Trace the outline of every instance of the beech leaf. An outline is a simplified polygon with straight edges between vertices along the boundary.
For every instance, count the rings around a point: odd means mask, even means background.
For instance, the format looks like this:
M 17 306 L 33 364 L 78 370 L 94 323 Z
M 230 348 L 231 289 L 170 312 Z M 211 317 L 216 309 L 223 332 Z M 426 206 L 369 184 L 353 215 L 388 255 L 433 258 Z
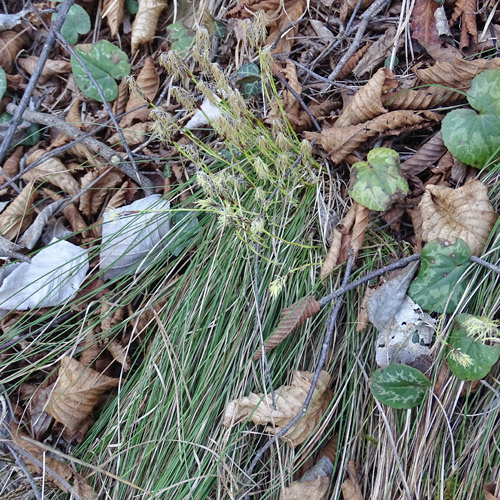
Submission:
M 281 311 L 281 318 L 278 326 L 264 344 L 265 353 L 277 346 L 287 338 L 291 333 L 308 319 L 320 311 L 321 307 L 320 303 L 315 298 L 315 296 L 309 296 L 287 307 Z M 262 355 L 262 351 L 260 348 L 254 356 L 253 360 L 259 359 Z
M 424 246 L 421 255 L 421 266 L 418 274 L 409 287 L 408 295 L 426 311 L 451 313 L 455 310 L 468 284 L 463 280 L 459 281 L 461 277 L 470 264 L 469 260 L 471 255 L 469 246 L 459 237 L 454 245 L 450 245 L 450 241 L 434 240 Z
M 249 396 L 234 400 L 229 403 L 224 413 L 223 425 L 229 427 L 241 420 L 248 419 L 258 425 L 273 424 L 266 427 L 266 432 L 276 434 L 293 419 L 301 409 L 309 391 L 314 374 L 310 372 L 294 371 L 291 386 L 281 386 L 275 391 L 276 399 L 276 409 L 273 409 L 273 403 L 270 395 L 250 393 Z M 331 392 L 327 390 L 330 379 L 329 374 L 325 371 L 321 371 L 311 404 L 301 420 L 289 431 L 284 436 L 293 447 L 300 445 L 305 441 L 320 421 L 332 398 Z
M 486 166 L 489 160 L 497 158 L 500 147 L 500 70 L 488 70 L 473 78 L 471 87 L 467 94 L 467 99 L 469 103 L 476 111 L 468 109 L 453 110 L 447 114 L 442 123 L 442 135 L 445 144 L 452 154 L 462 162 L 480 168 Z
M 400 163 L 399 154 L 394 150 L 387 148 L 375 148 L 368 153 L 366 162 L 357 162 L 352 166 L 351 183 L 349 194 L 359 203 L 372 210 L 385 211 L 394 201 L 403 197 L 408 193 L 408 182 L 400 175 Z
M 425 242 L 437 239 L 447 240 L 454 243 L 458 237 L 467 243 L 473 255 L 480 256 L 498 217 L 488 197 L 488 188 L 478 180 L 472 179 L 464 185 L 456 189 L 438 185 L 428 185 L 419 205 L 423 221 L 422 226 L 422 238 Z
M 132 39 L 131 43 L 132 47 L 132 55 L 136 52 L 138 47 L 142 44 L 151 42 L 154 36 L 160 15 L 167 6 L 167 0 L 140 0 L 137 13 L 132 28 Z
M 447 340 L 449 347 L 447 347 L 448 355 L 447 361 L 451 370 L 455 376 L 462 380 L 468 381 L 483 379 L 489 372 L 493 365 L 497 362 L 500 357 L 500 347 L 493 345 L 487 345 L 481 341 L 473 338 L 468 333 L 462 323 L 472 316 L 465 314 L 460 314 L 456 316 L 453 329 Z M 461 355 L 466 355 L 470 357 L 469 363 L 462 362 Z
M 372 392 L 377 399 L 383 403 L 395 409 L 409 409 L 421 404 L 425 397 L 431 384 L 424 374 L 418 370 L 409 366 L 400 364 L 392 364 L 385 368 L 376 370 L 372 375 L 370 387 Z

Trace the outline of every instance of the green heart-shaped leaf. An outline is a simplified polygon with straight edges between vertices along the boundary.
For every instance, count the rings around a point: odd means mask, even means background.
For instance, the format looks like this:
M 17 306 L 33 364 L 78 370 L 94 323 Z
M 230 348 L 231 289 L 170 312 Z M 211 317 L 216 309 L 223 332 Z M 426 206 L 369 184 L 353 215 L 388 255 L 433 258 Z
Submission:
M 182 22 L 177 22 L 168 26 L 167 29 L 169 36 L 173 41 L 171 45 L 171 50 L 178 52 L 181 57 L 186 57 L 194 41 L 194 37 L 187 29 Z
M 385 368 L 376 370 L 371 377 L 370 387 L 373 394 L 379 401 L 395 409 L 409 409 L 421 404 L 425 397 L 431 384 L 424 374 L 414 368 L 406 365 L 396 364 L 392 364 Z
M 448 339 L 449 346 L 447 350 L 449 354 L 447 360 L 451 370 L 459 379 L 467 381 L 482 379 L 489 373 L 493 365 L 497 362 L 500 357 L 500 347 L 491 345 L 487 345 L 480 341 L 470 337 L 462 322 L 471 317 L 466 314 L 459 314 L 455 319 L 453 330 Z
M 104 40 L 93 44 L 82 44 L 75 47 L 75 51 L 84 62 L 87 68 L 100 86 L 103 92 L 106 101 L 112 101 L 118 96 L 118 87 L 115 79 L 120 79 L 130 74 L 130 67 L 127 56 L 123 51 L 108 41 Z M 75 58 L 71 56 L 72 71 L 78 86 L 85 95 L 98 101 L 103 102 L 97 89 L 90 79 L 85 71 Z
M 7 88 L 6 75 L 4 70 L 0 66 L 0 100 L 3 97 Z
M 90 18 L 86 11 L 80 5 L 74 4 L 69 10 L 66 18 L 61 28 L 61 34 L 69 44 L 74 44 L 77 42 L 79 34 L 87 34 L 91 28 L 91 23 Z M 53 19 L 57 18 L 57 14 L 53 14 Z
M 442 134 L 445 145 L 454 156 L 464 163 L 477 167 L 483 167 L 491 159 L 498 155 L 500 147 L 500 70 L 488 70 L 476 76 L 472 81 L 471 88 L 467 93 L 468 103 L 479 112 L 468 109 L 454 110 L 447 114 L 442 123 Z
M 375 148 L 368 153 L 366 162 L 357 162 L 352 166 L 351 177 L 351 184 L 349 192 L 352 198 L 362 205 L 372 210 L 384 211 L 395 201 L 405 196 L 408 192 L 408 182 L 400 175 L 400 161 L 399 154 L 394 150 L 387 148 Z
M 471 255 L 469 246 L 459 237 L 454 245 L 438 240 L 434 240 L 425 245 L 421 254 L 421 264 L 418 275 L 412 282 L 408 290 L 408 294 L 423 310 L 441 313 L 445 311 L 445 305 L 447 313 L 451 313 L 456 307 L 468 284 L 463 280 L 457 283 L 470 264 L 469 260 Z

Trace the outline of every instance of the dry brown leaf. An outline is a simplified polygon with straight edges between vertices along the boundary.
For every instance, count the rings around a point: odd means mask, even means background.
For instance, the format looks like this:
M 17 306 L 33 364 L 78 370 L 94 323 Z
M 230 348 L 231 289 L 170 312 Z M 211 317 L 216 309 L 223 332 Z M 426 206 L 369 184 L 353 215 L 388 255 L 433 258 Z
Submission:
M 277 19 L 269 25 L 269 34 L 265 45 L 272 45 L 277 39 L 283 29 L 293 24 L 303 16 L 308 5 L 307 0 L 285 0 L 284 2 L 282 11 Z M 273 51 L 274 54 L 290 54 L 293 45 L 299 29 L 298 25 L 288 31 L 285 35 L 281 37 Z
M 478 37 L 476 18 L 476 13 L 478 9 L 477 4 L 477 0 L 457 0 L 450 21 L 450 25 L 453 26 L 461 16 L 462 20 L 462 27 L 460 43 L 460 47 L 461 51 L 464 47 L 469 47 L 471 41 L 473 46 L 477 45 Z
M 441 45 L 441 41 L 436 26 L 436 22 L 434 14 L 440 4 L 432 0 L 417 0 L 412 12 L 411 17 L 412 38 L 416 40 L 425 48 L 432 45 Z
M 115 339 L 112 339 L 106 346 L 106 348 L 110 353 L 115 361 L 121 364 L 123 369 L 125 372 L 129 370 L 131 366 L 131 360 L 128 354 L 129 350 L 126 346 L 123 345 Z
M 237 3 L 237 5 L 226 13 L 225 17 L 230 18 L 247 19 L 252 17 L 257 11 L 261 10 L 267 13 L 270 11 L 277 10 L 280 5 L 280 0 L 242 0 Z
M 33 204 L 38 192 L 34 187 L 34 182 L 29 182 L 17 196 L 0 215 L 0 235 L 9 240 L 15 239 L 18 235 L 23 233 L 31 223 L 33 216 Z
M 372 72 L 372 70 L 381 65 L 391 52 L 394 44 L 394 40 L 397 32 L 395 27 L 391 27 L 370 46 L 354 68 L 352 72 L 358 79 Z M 398 49 L 403 45 L 403 37 L 399 37 L 398 42 Z
M 52 425 L 53 421 L 53 417 L 48 414 L 45 410 L 46 403 L 52 390 L 52 385 L 45 387 L 41 387 L 33 386 L 33 392 L 30 396 L 27 406 L 27 410 L 29 415 L 29 421 L 31 433 L 36 440 L 42 440 Z
M 143 105 L 147 103 L 141 95 L 141 94 L 147 97 L 151 102 L 155 97 L 159 87 L 159 76 L 155 67 L 154 61 L 152 57 L 148 57 L 145 62 L 144 65 L 136 79 L 136 83 L 142 94 L 133 91 L 126 105 L 126 110 L 127 112 L 135 108 Z
M 439 122 L 441 117 L 435 113 L 428 111 L 420 111 L 400 110 L 390 112 L 379 116 L 367 122 L 351 126 L 340 128 L 330 128 L 322 131 L 321 133 L 309 132 L 304 133 L 305 138 L 309 140 L 317 139 L 319 145 L 329 153 L 331 158 L 334 163 L 339 163 L 348 155 L 357 150 L 362 143 L 373 137 L 388 135 L 398 135 L 403 130 L 416 130 L 425 126 L 430 122 Z
M 48 404 L 46 411 L 65 427 L 70 432 L 77 432 L 90 415 L 93 409 L 99 401 L 102 395 L 118 385 L 120 379 L 108 377 L 84 365 L 72 358 L 64 356 L 61 360 L 58 378 Z
M 320 451 L 318 456 L 318 460 L 324 457 L 328 458 L 333 465 L 337 454 L 338 446 L 338 433 L 335 433 L 324 446 Z
M 149 124 L 147 121 L 142 123 L 136 123 L 125 128 L 122 128 L 122 132 L 128 145 L 131 146 L 135 146 L 144 142 L 147 138 L 147 133 L 149 128 Z M 117 132 L 110 137 L 105 141 L 112 146 L 115 146 L 122 143 L 122 140 Z M 120 123 L 120 127 L 124 126 Z
M 108 202 L 106 206 L 105 210 L 113 210 L 122 206 L 125 202 L 126 197 L 132 188 L 132 185 L 127 179 L 120 187 L 112 196 Z
M 72 232 L 77 234 L 81 234 L 85 238 L 91 236 L 87 229 L 88 227 L 77 208 L 72 202 L 63 208 L 63 213 L 69 223 L 71 227 Z M 47 188 L 44 188 L 43 191 L 45 195 L 51 198 L 55 201 L 63 199 L 64 197 L 58 193 L 56 193 L 51 190 Z
M 465 101 L 466 97 L 462 94 L 449 89 L 438 87 L 427 87 L 414 90 L 405 90 L 397 92 L 393 92 L 387 93 L 384 97 L 384 105 L 390 110 L 406 109 L 407 110 L 418 110 L 434 108 L 438 106 L 451 105 Z
M 314 480 L 308 481 L 294 481 L 287 487 L 286 487 L 281 496 L 281 500 L 302 500 L 306 499 L 313 500 L 326 500 L 331 478 L 324 476 L 317 476 Z
M 168 2 L 165 0 L 139 0 L 139 4 L 138 11 L 132 26 L 132 38 L 131 42 L 132 54 L 135 54 L 139 46 L 152 41 L 155 33 L 159 17 L 162 12 L 167 6 Z
M 495 69 L 500 69 L 500 56 L 489 60 L 483 59 L 468 61 L 461 59 L 456 59 L 452 62 L 441 61 L 426 69 L 417 69 L 413 71 L 423 83 L 441 85 L 460 90 L 468 90 L 471 84 L 471 80 L 477 75 L 486 70 Z
M 348 77 L 361 59 L 372 44 L 372 42 L 367 42 L 363 47 L 356 52 L 346 63 L 337 77 L 338 80 L 342 80 Z M 333 70 L 334 66 L 333 64 L 331 68 Z
M 395 76 L 389 69 L 384 67 L 378 70 L 368 82 L 364 86 L 360 88 L 351 101 L 342 112 L 334 125 L 335 128 L 340 127 L 345 127 L 351 125 L 356 125 L 372 119 L 389 111 L 382 105 L 382 96 L 385 92 L 398 86 Z
M 463 239 L 469 246 L 472 254 L 480 256 L 498 216 L 494 210 L 488 198 L 488 188 L 478 180 L 472 179 L 460 188 L 454 189 L 443 186 L 428 185 L 419 205 L 422 218 L 422 239 L 427 242 L 438 238 L 449 241 L 452 245 L 459 238 Z
M 98 181 L 89 189 L 81 195 L 79 203 L 79 210 L 85 215 L 94 215 L 99 211 L 110 189 L 115 188 L 122 183 L 122 175 L 115 171 L 110 171 Z M 89 171 L 82 177 L 81 181 L 83 189 L 92 183 L 102 173 L 95 169 L 94 169 Z
M 341 484 L 341 488 L 344 500 L 363 500 L 363 496 L 361 490 L 356 470 L 356 464 L 351 460 L 348 464 L 349 477 Z
M 281 386 L 275 391 L 276 399 L 276 407 L 274 411 L 271 396 L 267 395 L 250 393 L 250 395 L 230 402 L 224 413 L 223 425 L 229 427 L 240 421 L 249 417 L 251 421 L 258 425 L 275 424 L 267 426 L 266 431 L 276 435 L 302 409 L 303 404 L 310 389 L 314 373 L 304 371 L 294 371 L 291 386 Z M 331 400 L 332 393 L 326 389 L 330 381 L 330 375 L 325 371 L 321 371 L 319 379 L 313 395 L 312 403 L 302 419 L 284 436 L 293 447 L 300 445 L 308 438 L 322 417 Z
M 43 84 L 50 78 L 53 76 L 67 73 L 71 71 L 71 64 L 69 61 L 48 59 L 45 63 L 39 83 Z M 25 58 L 19 58 L 17 61 L 20 66 L 30 75 L 32 75 L 38 62 L 38 56 L 30 56 Z
M 10 72 L 17 56 L 20 51 L 27 43 L 27 37 L 20 33 L 10 30 L 5 30 L 0 32 L 0 65 L 6 73 Z
M 3 169 L 7 175 L 11 178 L 18 174 L 19 170 L 19 164 L 22 157 L 24 149 L 23 146 L 18 146 L 15 150 L 5 161 L 3 165 Z M 0 178 L 4 178 L 1 175 Z
M 118 96 L 113 103 L 113 113 L 118 116 L 123 114 L 125 110 L 129 97 L 129 85 L 127 81 L 123 80 L 118 87 Z M 121 119 L 124 120 L 129 116 L 127 115 Z
M 18 427 L 11 423 L 11 433 L 12 439 L 16 446 L 23 450 L 45 466 L 43 469 L 38 465 L 30 460 L 29 457 L 22 455 L 23 461 L 26 465 L 29 471 L 35 474 L 40 474 L 47 475 L 63 492 L 70 493 L 64 484 L 51 474 L 54 472 L 68 483 L 72 484 L 72 491 L 82 500 L 94 500 L 96 496 L 92 488 L 81 475 L 73 471 L 70 465 L 54 458 L 52 453 L 47 453 L 45 448 L 40 447 L 31 440 L 24 439 L 29 437 L 21 431 Z
M 412 157 L 401 164 L 401 171 L 406 177 L 415 176 L 424 171 L 434 164 L 446 153 L 447 149 L 444 145 L 441 134 L 441 132 L 438 132 L 420 147 Z
M 341 5 L 340 12 L 340 17 L 341 21 L 346 21 L 347 17 L 351 15 L 358 4 L 358 0 L 344 0 Z M 358 12 L 361 12 L 365 10 L 372 4 L 374 0 L 362 0 L 358 8 Z
M 301 325 L 309 318 L 313 316 L 320 311 L 321 306 L 314 296 L 309 296 L 287 307 L 281 311 L 281 317 L 278 326 L 264 344 L 264 350 L 267 352 L 274 348 L 282 342 L 297 328 Z M 254 356 L 253 360 L 259 359 L 262 355 L 262 349 L 259 349 Z
M 80 189 L 79 183 L 72 175 L 58 157 L 52 157 L 39 165 L 23 174 L 22 178 L 29 181 L 44 182 L 49 182 L 69 194 L 74 195 L 78 193 Z M 33 152 L 27 159 L 27 166 L 34 162 L 47 152 L 41 149 Z
M 361 332 L 365 330 L 369 324 L 369 319 L 367 310 L 366 305 L 371 296 L 375 292 L 376 288 L 367 287 L 366 289 L 360 305 L 359 306 L 356 328 L 356 332 Z
M 102 8 L 102 17 L 105 17 L 110 30 L 112 36 L 116 37 L 123 20 L 124 12 L 124 8 L 125 0 L 104 0 Z
M 500 484 L 495 482 L 486 483 L 483 487 L 485 494 L 484 500 L 499 500 L 500 498 Z

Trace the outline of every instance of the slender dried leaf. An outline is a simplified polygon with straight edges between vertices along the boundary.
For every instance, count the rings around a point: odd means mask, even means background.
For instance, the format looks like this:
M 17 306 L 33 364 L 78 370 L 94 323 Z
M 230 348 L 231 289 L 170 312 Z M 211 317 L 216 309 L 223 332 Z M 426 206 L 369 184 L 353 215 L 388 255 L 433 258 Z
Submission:
M 359 124 L 372 119 L 389 111 L 382 105 L 382 97 L 385 92 L 398 86 L 395 76 L 389 69 L 384 67 L 378 70 L 368 82 L 364 86 L 360 88 L 351 101 L 342 112 L 338 119 L 333 126 L 336 128 Z
M 275 391 L 276 397 L 276 409 L 273 409 L 273 403 L 270 395 L 256 394 L 252 393 L 247 397 L 234 400 L 229 403 L 224 413 L 223 425 L 230 427 L 236 423 L 247 418 L 258 425 L 274 424 L 266 427 L 266 432 L 276 434 L 291 421 L 302 408 L 304 402 L 310 389 L 314 373 L 308 372 L 294 371 L 291 386 L 281 386 Z M 293 448 L 301 444 L 311 435 L 332 400 L 332 393 L 327 389 L 330 379 L 329 374 L 325 371 L 321 371 L 311 404 L 301 420 L 284 436 Z
M 118 385 L 120 379 L 108 377 L 84 365 L 72 358 L 64 356 L 61 360 L 58 378 L 47 407 L 47 412 L 53 416 L 58 422 L 62 423 L 69 432 L 77 432 L 82 424 L 86 421 L 102 396 Z
M 165 0 L 139 0 L 139 8 L 132 26 L 132 54 L 135 54 L 138 48 L 141 44 L 150 43 L 153 39 L 156 29 L 159 17 L 162 12 L 167 6 L 168 2 Z
M 318 139 L 318 144 L 326 150 L 334 163 L 339 163 L 347 156 L 357 150 L 361 144 L 371 138 L 383 135 L 398 135 L 403 130 L 415 130 L 424 127 L 430 122 L 439 122 L 440 116 L 434 113 L 427 111 L 402 111 L 393 111 L 379 116 L 367 122 L 342 128 L 331 128 L 324 130 L 320 133 L 308 132 L 303 133 L 308 140 Z
M 384 97 L 384 105 L 390 110 L 406 109 L 407 110 L 412 109 L 417 110 L 428 109 L 440 106 L 450 105 L 465 101 L 465 96 L 450 89 L 446 89 L 441 87 L 428 87 L 415 90 L 406 90 L 388 93 Z
M 359 481 L 356 470 L 356 465 L 354 461 L 350 460 L 348 464 L 348 472 L 349 470 L 348 478 L 341 484 L 341 488 L 344 500 L 363 500 L 363 497 Z
M 456 189 L 435 185 L 428 185 L 419 205 L 423 219 L 422 236 L 425 241 L 431 241 L 435 239 L 449 240 L 453 245 L 457 238 L 463 239 L 469 246 L 473 255 L 481 255 L 483 248 L 498 217 L 488 198 L 488 188 L 479 181 L 472 179 L 463 186 Z
M 313 316 L 320 311 L 321 306 L 314 296 L 309 296 L 282 310 L 280 322 L 278 326 L 264 344 L 264 350 L 267 352 L 274 348 L 286 339 L 289 335 L 309 318 Z M 261 349 L 254 355 L 253 360 L 259 359 L 262 355 L 262 351 Z
M 41 77 L 39 80 L 40 85 L 44 83 L 53 76 L 67 73 L 71 71 L 71 65 L 69 61 L 59 60 L 54 60 L 48 59 L 44 65 Z M 38 62 L 38 56 L 30 56 L 26 58 L 21 58 L 17 61 L 20 66 L 30 75 L 33 73 Z
M 356 52 L 346 63 L 337 77 L 340 81 L 348 77 L 357 65 L 358 63 L 367 51 L 372 44 L 372 42 L 368 42 L 363 45 L 363 47 Z
M 114 37 L 116 37 L 123 20 L 125 0 L 104 0 L 102 11 L 102 17 L 105 17 L 108 25 L 110 27 L 111 35 Z
M 437 162 L 447 151 L 442 139 L 441 132 L 438 132 L 429 140 L 422 145 L 412 157 L 401 164 L 401 171 L 406 177 L 415 176 L 426 170 Z
M 0 235 L 8 240 L 12 240 L 24 231 L 30 224 L 34 214 L 32 209 L 34 200 L 36 199 L 37 193 L 34 187 L 34 182 L 32 181 L 27 184 L 22 191 L 9 205 L 0 215 Z

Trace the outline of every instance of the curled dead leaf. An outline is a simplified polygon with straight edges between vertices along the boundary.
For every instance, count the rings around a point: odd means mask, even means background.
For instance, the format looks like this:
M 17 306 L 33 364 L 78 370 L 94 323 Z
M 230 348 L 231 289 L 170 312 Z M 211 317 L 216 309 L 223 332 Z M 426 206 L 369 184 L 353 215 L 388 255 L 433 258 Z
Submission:
M 477 75 L 486 70 L 495 69 L 500 69 L 500 57 L 490 59 L 479 59 L 471 61 L 467 61 L 462 59 L 456 59 L 451 62 L 441 61 L 426 69 L 415 69 L 414 72 L 423 83 L 440 85 L 449 87 L 460 90 L 468 90 L 471 85 L 471 80 Z
M 6 30 L 4 31 L 0 31 L 0 65 L 6 73 L 10 72 L 17 56 L 20 51 L 27 43 L 27 37 L 20 33 L 10 30 Z
M 122 128 L 122 132 L 128 145 L 131 146 L 135 146 L 142 143 L 146 141 L 149 127 L 149 122 L 142 122 L 140 123 L 136 123 L 125 128 Z M 108 138 L 106 142 L 112 146 L 115 146 L 122 143 L 122 140 L 117 132 Z M 120 123 L 120 127 L 124 126 Z
M 372 42 L 368 42 L 363 45 L 363 47 L 356 52 L 346 63 L 337 77 L 340 81 L 348 77 L 361 59 L 372 44 Z
M 152 41 L 155 33 L 159 17 L 162 12 L 167 6 L 167 0 L 140 0 L 138 10 L 132 28 L 132 39 L 131 43 L 132 47 L 132 54 L 135 54 L 139 46 Z
M 340 17 L 341 21 L 345 21 L 349 15 L 350 16 L 353 13 L 356 6 L 359 10 L 361 12 L 367 9 L 373 2 L 373 0 L 362 0 L 360 4 L 359 4 L 358 0 L 344 0 L 341 4 L 340 13 Z
M 428 87 L 415 90 L 406 90 L 388 93 L 384 97 L 384 104 L 389 110 L 406 109 L 412 109 L 417 110 L 435 108 L 433 107 L 456 104 L 466 99 L 464 95 L 453 90 L 440 87 Z
M 271 396 L 267 395 L 250 393 L 250 395 L 230 402 L 224 413 L 223 425 L 229 427 L 240 421 L 249 417 L 251 421 L 258 425 L 274 424 L 274 426 L 267 426 L 266 431 L 276 435 L 301 409 L 311 386 L 314 373 L 310 372 L 294 371 L 291 386 L 281 386 L 275 391 L 276 397 L 276 409 L 273 409 Z M 326 371 L 322 371 L 317 384 L 310 407 L 301 420 L 284 436 L 293 447 L 303 443 L 310 435 L 321 419 L 331 400 L 333 394 L 326 389 L 331 378 Z
M 355 461 L 348 461 L 348 478 L 341 484 L 341 488 L 344 500 L 363 500 L 363 497 L 359 481 L 357 474 Z
M 77 208 L 73 203 L 68 203 L 63 209 L 63 213 L 65 217 L 68 221 L 71 227 L 73 233 L 80 234 L 84 237 L 89 237 L 90 235 L 87 223 L 83 219 L 80 213 Z M 63 199 L 62 195 L 54 192 L 48 188 L 44 188 L 43 191 L 45 195 L 51 198 L 55 201 Z
M 110 171 L 100 179 L 89 189 L 81 195 L 79 203 L 79 210 L 85 215 L 94 215 L 99 211 L 110 190 L 115 188 L 122 183 L 122 175 L 115 171 Z M 102 174 L 96 169 L 88 171 L 82 178 L 81 181 L 83 190 Z
M 116 37 L 119 29 L 122 23 L 124 14 L 124 8 L 125 0 L 104 0 L 102 8 L 102 17 L 106 19 L 108 25 L 112 36 Z
M 321 306 L 314 296 L 309 296 L 287 307 L 281 311 L 281 318 L 278 326 L 264 344 L 265 353 L 269 351 L 277 346 L 287 338 L 291 333 L 308 319 L 320 311 Z M 259 359 L 262 355 L 262 351 L 260 348 L 254 356 L 253 360 Z
M 333 126 L 336 128 L 359 124 L 372 119 L 388 111 L 382 103 L 382 97 L 385 92 L 398 86 L 395 75 L 389 69 L 384 67 L 378 70 L 368 82 L 364 86 L 360 88 L 351 101 L 342 112 L 338 119 Z
M 321 133 L 307 132 L 304 133 L 306 139 L 310 140 L 317 139 L 319 145 L 329 153 L 331 158 L 334 163 L 339 163 L 347 156 L 359 148 L 361 144 L 371 138 L 383 135 L 397 135 L 403 130 L 415 130 L 424 127 L 430 122 L 439 122 L 441 117 L 437 114 L 429 111 L 418 111 L 400 110 L 386 113 L 364 123 L 340 128 L 333 127 L 322 131 Z
M 71 71 L 71 65 L 69 61 L 59 60 L 54 60 L 48 59 L 44 65 L 41 77 L 38 82 L 42 84 L 53 76 L 67 73 Z M 38 56 L 30 56 L 25 58 L 21 58 L 17 61 L 22 68 L 30 75 L 32 75 L 38 62 Z
M 42 182 L 49 182 L 69 194 L 74 195 L 78 193 L 80 189 L 79 183 L 72 175 L 58 157 L 52 157 L 34 168 L 24 173 L 22 178 L 29 181 Z M 34 162 L 43 155 L 47 151 L 41 149 L 33 152 L 27 159 L 27 166 Z
M 294 481 L 284 490 L 280 500 L 302 500 L 306 499 L 317 500 L 326 500 L 330 482 L 329 476 L 317 476 L 316 478 L 308 481 Z
M 461 187 L 456 189 L 435 185 L 428 185 L 419 206 L 422 218 L 422 239 L 427 242 L 438 238 L 449 241 L 452 245 L 457 238 L 461 238 L 468 244 L 473 255 L 481 255 L 484 246 L 498 217 L 488 198 L 488 188 L 479 181 L 474 178 Z
M 57 459 L 50 453 L 46 453 L 46 447 L 41 445 L 39 447 L 36 442 L 31 439 L 17 427 L 11 424 L 11 437 L 16 447 L 30 455 L 23 455 L 23 462 L 26 463 L 28 470 L 33 473 L 47 475 L 61 490 L 67 493 L 74 493 L 82 500 L 93 500 L 96 498 L 95 493 L 92 488 L 79 473 L 73 471 L 70 465 Z M 72 484 L 72 491 L 68 490 L 65 484 L 60 481 L 53 473 L 56 474 L 68 483 Z M 30 456 L 37 460 L 38 464 L 35 462 L 30 460 Z M 44 465 L 43 469 L 38 465 L 39 463 Z
M 0 235 L 4 238 L 11 240 L 15 239 L 18 235 L 24 232 L 31 223 L 33 216 L 33 204 L 38 192 L 34 187 L 35 182 L 31 181 L 24 188 L 21 192 L 7 207 L 0 215 Z
M 450 25 L 453 26 L 461 16 L 462 24 L 461 22 L 462 28 L 460 40 L 460 50 L 470 46 L 476 46 L 478 41 L 478 33 L 476 21 L 477 5 L 476 0 L 457 0 L 450 21 Z
M 441 132 L 438 132 L 420 147 L 412 157 L 401 164 L 401 171 L 406 177 L 415 176 L 424 171 L 434 164 L 446 153 L 447 149 L 442 139 Z
M 8 176 L 12 178 L 19 172 L 19 164 L 22 157 L 24 149 L 23 146 L 18 146 L 15 150 L 5 161 L 3 165 L 3 169 Z
M 47 407 L 47 412 L 55 418 L 58 422 L 62 423 L 69 432 L 77 432 L 90 415 L 93 409 L 98 403 L 102 395 L 118 385 L 120 379 L 108 377 L 84 365 L 72 358 L 65 356 L 61 360 L 58 378 Z

